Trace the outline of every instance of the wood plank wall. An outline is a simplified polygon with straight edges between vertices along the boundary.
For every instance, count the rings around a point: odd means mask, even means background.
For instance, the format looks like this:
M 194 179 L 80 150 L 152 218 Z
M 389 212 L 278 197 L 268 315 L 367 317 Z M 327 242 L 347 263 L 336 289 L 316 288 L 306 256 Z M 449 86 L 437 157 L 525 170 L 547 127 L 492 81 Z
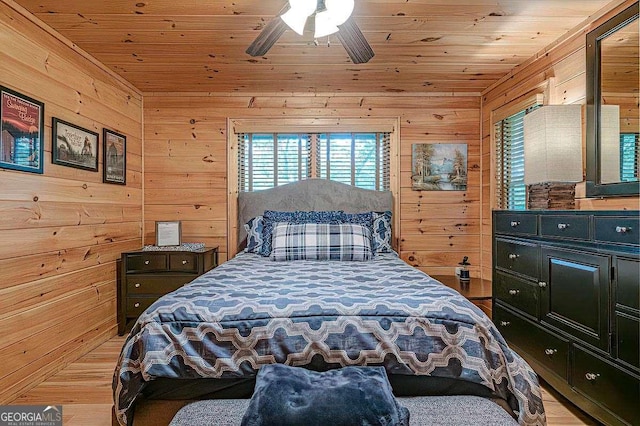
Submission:
M 40 25 L 39 21 L 9 0 L 1 0 L 0 5 L 0 84 L 45 103 L 44 175 L 0 169 L 0 331 L 0 404 L 8 402 L 116 334 L 116 261 L 122 251 L 139 248 L 142 240 L 142 94 L 118 78 Z M 97 173 L 51 164 L 51 120 L 54 116 L 99 133 L 107 127 L 127 136 L 127 186 L 102 184 L 102 165 Z
M 183 220 L 183 241 L 200 241 L 221 246 L 222 260 L 226 259 L 227 206 L 226 167 L 226 118 L 278 117 L 282 118 L 311 117 L 400 117 L 401 190 L 400 195 L 400 250 L 402 258 L 430 274 L 451 273 L 464 255 L 469 256 L 474 277 L 478 275 L 480 268 L 480 99 L 478 95 L 455 96 L 448 94 L 413 96 L 376 94 L 352 95 L 279 95 L 267 94 L 252 96 L 181 93 L 145 93 L 145 127 L 145 243 L 154 242 L 154 220 Z M 411 152 L 413 143 L 468 143 L 469 186 L 467 191 L 411 191 Z
M 550 45 L 524 64 L 516 68 L 499 82 L 482 93 L 482 141 L 481 145 L 482 165 L 482 204 L 481 208 L 482 232 L 481 244 L 482 266 L 482 275 L 487 278 L 491 277 L 492 260 L 491 227 L 491 211 L 495 204 L 492 198 L 492 188 L 495 171 L 492 153 L 491 128 L 491 112 L 518 99 L 536 92 L 545 92 L 545 104 L 586 104 L 586 34 L 619 12 L 630 6 L 635 0 L 621 0 L 612 3 L 610 9 L 601 11 L 559 40 Z M 640 209 L 640 201 L 638 197 L 616 197 L 601 199 L 585 198 L 583 184 L 578 184 L 576 191 L 576 208 L 585 210 L 594 209 Z

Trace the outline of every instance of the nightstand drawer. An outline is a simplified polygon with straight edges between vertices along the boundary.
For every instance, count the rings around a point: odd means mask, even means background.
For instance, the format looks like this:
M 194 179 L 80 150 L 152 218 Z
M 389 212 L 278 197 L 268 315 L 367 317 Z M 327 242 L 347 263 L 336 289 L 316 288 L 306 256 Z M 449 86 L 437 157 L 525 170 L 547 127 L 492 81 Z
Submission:
M 151 276 L 141 274 L 139 275 L 131 275 L 127 277 L 127 293 L 133 295 L 147 294 L 148 295 L 163 295 L 173 291 L 181 287 L 185 284 L 195 279 L 195 275 L 173 275 Z
M 640 241 L 640 219 L 627 217 L 595 217 L 595 240 L 599 241 L 619 243 L 625 243 L 638 245 Z
M 496 239 L 496 266 L 499 268 L 521 274 L 533 280 L 537 280 L 539 273 L 539 267 L 538 248 L 535 244 L 518 242 L 509 240 Z
M 518 235 L 537 235 L 537 219 L 536 215 L 518 214 L 502 214 L 497 216 L 495 222 L 495 229 L 497 233 L 513 234 Z
M 182 253 L 169 254 L 169 268 L 171 271 L 188 272 L 198 272 L 198 258 L 196 254 L 192 253 L 188 253 L 180 252 Z
M 562 378 L 566 380 L 568 375 L 568 365 L 569 343 L 568 341 L 546 331 L 534 324 L 504 309 L 500 306 L 496 305 L 493 312 L 493 320 L 501 334 L 505 337 L 510 345 L 515 346 L 535 359 L 547 368 Z
M 151 297 L 139 297 L 133 296 L 131 297 L 127 297 L 127 314 L 130 318 L 132 316 L 136 317 L 138 316 L 155 301 L 161 296 Z
M 540 231 L 541 235 L 561 238 L 589 240 L 589 216 L 576 216 L 546 215 L 540 217 Z
M 515 308 L 536 318 L 536 320 L 539 316 L 539 287 L 536 285 L 517 278 L 513 276 L 501 273 L 496 273 L 494 284 L 495 297 Z
M 166 254 L 150 253 L 142 253 L 138 254 L 127 254 L 125 259 L 126 263 L 126 272 L 139 272 L 162 271 L 166 271 L 168 268 L 168 258 Z
M 572 377 L 572 386 L 598 404 L 606 407 L 628 422 L 635 425 L 640 424 L 640 410 L 638 410 L 638 401 L 640 401 L 640 380 L 614 366 L 600 357 L 576 346 L 574 350 L 574 359 Z

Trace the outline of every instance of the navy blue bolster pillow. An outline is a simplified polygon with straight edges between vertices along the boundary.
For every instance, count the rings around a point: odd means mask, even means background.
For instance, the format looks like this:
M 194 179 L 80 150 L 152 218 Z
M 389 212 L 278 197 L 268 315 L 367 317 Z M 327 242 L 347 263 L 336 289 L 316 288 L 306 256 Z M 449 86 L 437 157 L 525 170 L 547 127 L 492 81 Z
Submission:
M 262 365 L 257 375 L 254 393 L 242 420 L 241 426 L 324 426 L 328 425 L 337 426 L 365 425 L 372 426 L 409 426 L 409 410 L 399 405 L 392 392 L 384 367 L 347 367 L 321 372 L 315 372 L 299 367 L 291 367 L 280 364 Z

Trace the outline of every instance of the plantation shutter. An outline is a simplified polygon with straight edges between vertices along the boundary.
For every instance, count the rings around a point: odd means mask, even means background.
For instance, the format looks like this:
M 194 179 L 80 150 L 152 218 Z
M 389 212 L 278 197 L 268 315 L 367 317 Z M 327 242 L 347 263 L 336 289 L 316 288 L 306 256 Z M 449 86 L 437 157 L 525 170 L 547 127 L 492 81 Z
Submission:
M 362 188 L 376 190 L 388 190 L 390 186 L 390 133 L 322 133 L 317 136 L 316 145 L 316 163 L 317 177 L 336 181 Z
M 239 191 L 244 192 L 253 191 L 271 188 L 283 184 L 299 181 L 310 177 L 310 134 L 249 133 L 238 134 L 238 173 Z
M 621 160 L 620 177 L 621 182 L 633 182 L 639 180 L 640 147 L 640 146 L 638 133 L 627 133 L 620 135 L 620 156 Z
M 523 119 L 526 114 L 538 108 L 540 105 L 534 105 L 501 120 L 495 123 L 494 127 L 496 146 L 496 202 L 499 209 L 522 210 L 526 209 L 526 187 L 524 183 L 524 124 Z

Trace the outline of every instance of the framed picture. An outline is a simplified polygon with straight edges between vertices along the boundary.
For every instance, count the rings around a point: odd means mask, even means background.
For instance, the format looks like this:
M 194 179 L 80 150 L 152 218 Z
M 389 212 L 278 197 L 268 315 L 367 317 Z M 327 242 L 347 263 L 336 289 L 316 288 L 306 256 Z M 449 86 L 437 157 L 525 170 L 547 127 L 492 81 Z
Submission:
M 103 131 L 103 150 L 104 154 L 103 163 L 103 182 L 117 184 L 126 185 L 126 137 L 118 133 L 112 131 L 105 128 Z
M 44 108 L 43 103 L 2 86 L 0 87 L 0 167 L 10 169 L 43 174 Z
M 463 191 L 467 189 L 467 144 L 413 144 L 412 149 L 412 190 L 461 190 Z
M 52 163 L 60 165 L 98 172 L 98 164 L 99 134 L 54 117 L 52 119 Z
M 177 246 L 181 245 L 181 221 L 156 221 L 156 246 Z

